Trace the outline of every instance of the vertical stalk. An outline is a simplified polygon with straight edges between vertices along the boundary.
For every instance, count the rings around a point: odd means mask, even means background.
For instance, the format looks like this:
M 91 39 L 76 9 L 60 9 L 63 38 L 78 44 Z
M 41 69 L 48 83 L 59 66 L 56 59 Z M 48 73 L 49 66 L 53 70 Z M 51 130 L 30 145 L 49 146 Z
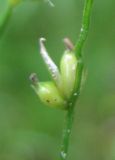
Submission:
M 63 131 L 63 136 L 61 148 L 60 159 L 62 160 L 66 160 L 68 155 L 69 141 L 71 133 L 72 126 L 74 117 L 74 111 L 75 105 L 80 93 L 81 82 L 83 69 L 82 54 L 82 50 L 84 43 L 86 40 L 88 34 L 90 21 L 92 5 L 93 4 L 93 0 L 85 0 L 85 2 L 83 14 L 82 23 L 80 32 L 78 40 L 75 46 L 74 50 L 76 54 L 78 61 L 77 77 L 76 86 L 75 85 L 75 90 L 68 104 L 69 105 L 68 108 L 65 119 L 65 127 Z
M 85 41 L 86 41 L 89 29 L 90 21 L 91 12 L 92 8 L 93 0 L 85 0 L 84 8 L 83 13 L 82 23 L 80 32 L 78 40 L 75 46 L 75 51 L 77 56 L 79 57 L 83 56 L 81 55 L 83 46 Z
M 61 147 L 61 153 L 60 154 L 61 160 L 66 160 L 67 155 L 68 151 L 69 142 L 72 126 L 73 122 L 73 118 L 74 112 L 73 114 L 74 111 L 73 106 L 71 107 L 69 107 L 69 109 L 66 114 L 65 121 L 65 127 L 63 131 L 63 141 Z
M 12 10 L 11 6 L 10 5 L 8 6 L 6 11 L 2 17 L 0 17 L 0 37 L 1 37 L 5 29 L 11 14 Z
M 12 12 L 16 5 L 17 6 L 20 2 L 21 4 L 22 0 L 8 0 L 7 5 L 7 7 L 3 15 L 1 16 L 0 14 L 0 39 L 4 33 L 4 31 L 6 28 L 9 20 L 12 14 Z

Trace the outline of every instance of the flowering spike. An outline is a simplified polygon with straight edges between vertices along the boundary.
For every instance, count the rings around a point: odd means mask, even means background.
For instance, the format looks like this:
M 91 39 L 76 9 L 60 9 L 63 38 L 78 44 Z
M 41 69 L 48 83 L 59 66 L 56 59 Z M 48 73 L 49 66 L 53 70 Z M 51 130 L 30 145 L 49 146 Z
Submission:
M 44 42 L 47 40 L 44 38 L 40 38 L 40 42 L 39 40 L 40 46 L 40 53 L 49 71 L 51 75 L 51 76 L 58 87 L 60 88 L 61 82 L 61 78 L 60 73 L 57 66 L 56 65 L 50 57 L 44 45 Z

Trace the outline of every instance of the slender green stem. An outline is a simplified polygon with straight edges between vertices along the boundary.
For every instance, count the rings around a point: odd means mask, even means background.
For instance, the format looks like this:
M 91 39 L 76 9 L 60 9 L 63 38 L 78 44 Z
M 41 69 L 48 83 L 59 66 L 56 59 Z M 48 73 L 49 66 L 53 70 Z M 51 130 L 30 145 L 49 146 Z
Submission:
M 4 33 L 5 28 L 6 29 L 8 22 L 9 19 L 12 13 L 12 10 L 19 4 L 25 1 L 39 1 L 37 0 L 14 0 L 16 1 L 11 2 L 13 1 L 9 1 L 8 4 L 6 11 L 5 10 L 4 14 L 0 14 L 0 39 Z M 53 3 L 49 0 L 47 0 L 50 5 L 53 6 Z
M 81 62 L 77 64 L 79 65 L 78 66 L 77 75 L 79 75 L 77 80 L 75 88 L 76 88 L 76 89 L 73 94 L 68 103 L 68 107 L 69 109 L 67 111 L 65 119 L 65 127 L 63 131 L 63 136 L 61 148 L 61 152 L 60 154 L 61 160 L 66 160 L 67 158 L 69 143 L 69 141 L 71 133 L 72 126 L 74 117 L 74 111 L 75 105 L 78 99 L 80 92 L 81 81 L 82 77 L 83 63 Z
M 65 127 L 63 131 L 63 141 L 61 147 L 61 153 L 60 154 L 61 160 L 65 160 L 67 156 L 68 148 L 69 144 L 69 140 L 71 132 L 72 125 L 73 123 L 73 118 L 74 112 L 73 114 L 74 111 L 73 106 L 71 107 L 69 107 L 69 109 L 66 114 L 65 123 Z
M 82 24 L 78 40 L 75 47 L 75 51 L 78 57 L 81 57 L 82 50 L 84 43 L 86 40 L 88 34 L 90 21 L 91 10 L 92 8 L 93 0 L 85 0 L 85 2 L 83 14 Z
M 66 160 L 67 158 L 68 153 L 69 141 L 71 133 L 72 126 L 74 117 L 74 110 L 76 102 L 78 99 L 80 92 L 82 76 L 83 69 L 82 54 L 82 50 L 84 43 L 86 40 L 88 33 L 90 20 L 91 12 L 93 1 L 94 0 L 85 0 L 85 2 L 83 14 L 82 24 L 80 34 L 74 50 L 78 59 L 77 74 L 76 73 L 77 79 L 74 92 L 70 99 L 69 103 L 67 104 L 69 105 L 68 108 L 69 108 L 66 115 L 65 120 L 65 127 L 63 131 L 63 138 L 61 148 L 61 155 L 60 153 L 61 160 Z
M 1 15 L 0 18 L 0 37 L 1 37 L 5 29 L 7 24 L 12 11 L 12 9 L 10 5 L 7 7 L 7 9 L 1 18 Z
M 12 14 L 12 11 L 15 7 L 16 6 L 23 1 L 25 0 L 19 0 L 21 1 L 17 1 L 17 3 L 14 3 L 13 5 L 13 3 L 9 1 L 7 5 L 7 7 L 3 14 L 0 15 L 0 38 L 1 38 L 3 34 L 5 29 L 6 29 L 8 22 Z
M 8 1 L 7 3 L 7 7 L 4 12 L 4 14 L 3 12 L 0 16 L 0 38 L 2 36 L 7 25 L 10 17 L 12 13 L 12 11 L 15 7 L 16 6 L 23 1 L 25 0 L 18 0 L 20 1 L 17 0 L 15 1 Z

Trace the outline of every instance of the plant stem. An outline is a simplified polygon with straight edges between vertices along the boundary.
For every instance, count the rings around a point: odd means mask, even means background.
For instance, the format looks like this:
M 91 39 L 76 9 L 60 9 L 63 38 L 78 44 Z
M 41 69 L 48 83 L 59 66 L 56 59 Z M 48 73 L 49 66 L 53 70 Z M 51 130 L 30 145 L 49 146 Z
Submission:
M 61 152 L 60 154 L 61 160 L 66 160 L 67 158 L 68 153 L 69 141 L 71 133 L 72 126 L 74 117 L 74 110 L 76 102 L 78 99 L 80 92 L 82 76 L 83 69 L 82 54 L 82 50 L 84 43 L 86 40 L 88 33 L 90 21 L 91 12 L 93 1 L 94 0 L 85 0 L 85 2 L 83 14 L 82 24 L 80 34 L 74 50 L 78 59 L 77 74 L 77 79 L 75 89 L 73 94 L 68 104 L 68 108 L 65 119 L 65 127 L 63 131 L 63 138 L 61 148 Z
M 61 155 L 61 160 L 65 160 L 67 156 L 69 142 L 69 138 L 71 133 L 71 131 L 73 120 L 73 114 L 74 116 L 73 112 L 74 112 L 73 106 L 71 107 L 69 107 L 69 109 L 66 114 L 65 123 L 65 127 L 63 131 L 63 142 L 61 146 L 61 152 L 60 157 Z
M 92 8 L 93 0 L 85 0 L 85 2 L 83 14 L 82 23 L 80 32 L 78 40 L 75 46 L 75 51 L 78 57 L 79 57 L 83 56 L 81 55 L 83 46 L 85 41 L 86 41 L 87 35 L 88 35 L 90 20 L 91 12 Z
M 3 15 L 1 16 L 0 14 L 0 39 L 4 33 L 5 30 L 7 26 L 9 20 L 12 14 L 12 12 L 16 5 L 17 6 L 20 2 L 21 4 L 21 0 L 19 2 L 18 0 L 16 4 L 11 3 L 13 2 L 11 1 L 9 1 L 7 5 L 7 7 Z M 15 1 L 14 0 L 14 2 L 15 2 Z
M 11 14 L 12 10 L 11 6 L 10 5 L 8 6 L 6 11 L 2 17 L 0 17 L 0 37 L 1 37 L 5 29 Z

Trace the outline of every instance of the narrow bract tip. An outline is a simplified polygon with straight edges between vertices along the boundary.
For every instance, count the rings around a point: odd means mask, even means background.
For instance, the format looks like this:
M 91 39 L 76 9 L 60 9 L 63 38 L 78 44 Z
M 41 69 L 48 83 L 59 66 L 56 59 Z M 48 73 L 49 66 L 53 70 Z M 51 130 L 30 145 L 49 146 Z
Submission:
M 69 38 L 64 38 L 64 40 L 63 41 L 66 47 L 69 51 L 72 51 L 74 49 L 74 45 L 73 44 Z
M 36 73 L 33 73 L 29 76 L 29 80 L 34 84 L 38 83 L 39 81 Z

